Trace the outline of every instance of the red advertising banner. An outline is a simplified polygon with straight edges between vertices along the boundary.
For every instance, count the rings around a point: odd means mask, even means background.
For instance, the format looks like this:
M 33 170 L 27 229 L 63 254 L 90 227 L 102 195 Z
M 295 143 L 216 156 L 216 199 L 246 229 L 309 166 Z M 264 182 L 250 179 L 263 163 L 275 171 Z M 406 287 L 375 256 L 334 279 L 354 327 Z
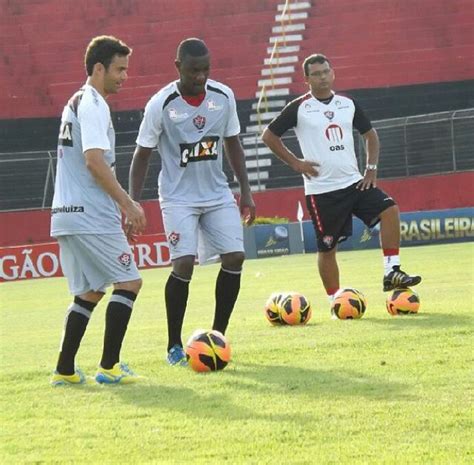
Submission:
M 59 254 L 59 247 L 56 241 L 48 243 L 0 248 L 0 282 L 32 279 L 50 277 L 63 276 L 60 265 Z M 136 243 L 131 245 L 138 268 L 142 269 L 167 266 L 171 263 L 168 243 L 164 234 L 155 234 L 151 235 L 138 236 Z

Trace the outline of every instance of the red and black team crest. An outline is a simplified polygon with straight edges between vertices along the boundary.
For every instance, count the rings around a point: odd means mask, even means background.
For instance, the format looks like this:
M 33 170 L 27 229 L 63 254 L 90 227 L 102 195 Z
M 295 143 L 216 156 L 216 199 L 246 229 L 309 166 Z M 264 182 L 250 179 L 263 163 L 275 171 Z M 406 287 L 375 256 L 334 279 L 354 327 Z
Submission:
M 128 253 L 123 252 L 118 258 L 119 262 L 125 267 L 129 267 L 131 264 L 131 255 Z
M 204 116 L 198 115 L 193 119 L 193 123 L 195 127 L 199 130 L 203 129 L 206 123 L 206 119 Z
M 172 246 L 176 246 L 180 239 L 180 234 L 173 231 L 168 236 L 168 241 Z
M 334 112 L 332 111 L 325 111 L 324 114 L 331 122 L 334 117 Z
M 333 236 L 328 235 L 324 235 L 326 236 L 323 236 L 322 241 L 327 247 L 331 247 L 332 244 L 334 239 L 333 240 Z

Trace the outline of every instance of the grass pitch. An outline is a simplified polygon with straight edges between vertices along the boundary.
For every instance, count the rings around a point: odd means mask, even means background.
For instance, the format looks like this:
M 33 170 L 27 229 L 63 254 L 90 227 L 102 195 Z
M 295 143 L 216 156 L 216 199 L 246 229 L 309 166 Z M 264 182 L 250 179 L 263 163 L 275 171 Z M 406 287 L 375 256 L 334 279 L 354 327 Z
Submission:
M 386 311 L 381 287 L 382 261 L 379 250 L 340 252 L 341 285 L 359 288 L 368 298 L 368 311 L 360 321 L 331 321 L 328 302 L 317 274 L 315 254 L 246 261 L 240 296 L 228 333 L 233 349 L 233 362 L 222 372 L 202 375 L 180 367 L 170 367 L 165 363 L 166 331 L 163 291 L 170 269 L 143 271 L 144 287 L 136 305 L 124 346 L 123 357 L 135 371 L 148 378 L 138 386 L 86 386 L 53 388 L 47 383 L 56 360 L 65 310 L 70 302 L 64 278 L 0 284 L 1 463 L 84 463 L 173 464 L 196 463 L 214 464 L 447 463 L 472 463 L 472 377 L 473 243 L 406 248 L 402 252 L 403 268 L 423 275 L 424 280 L 417 288 L 422 302 L 419 316 L 391 317 Z M 290 289 L 304 293 L 313 303 L 313 316 L 307 327 L 271 327 L 263 315 L 263 304 L 271 292 Z M 185 339 L 197 328 L 209 328 L 213 318 L 214 284 L 219 265 L 195 269 L 183 335 Z M 106 300 L 96 308 L 76 361 L 91 376 L 100 357 Z

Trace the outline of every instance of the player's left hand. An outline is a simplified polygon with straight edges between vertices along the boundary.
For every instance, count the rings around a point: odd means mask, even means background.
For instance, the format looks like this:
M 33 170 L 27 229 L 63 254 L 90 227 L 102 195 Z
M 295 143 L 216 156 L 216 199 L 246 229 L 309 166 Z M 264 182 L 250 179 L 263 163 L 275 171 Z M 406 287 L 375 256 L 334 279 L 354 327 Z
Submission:
M 360 190 L 366 190 L 376 186 L 377 182 L 377 170 L 366 170 L 364 174 L 364 178 L 357 184 L 356 188 Z
M 239 205 L 241 215 L 244 219 L 245 225 L 250 226 L 254 222 L 256 215 L 256 207 L 250 190 L 241 193 Z

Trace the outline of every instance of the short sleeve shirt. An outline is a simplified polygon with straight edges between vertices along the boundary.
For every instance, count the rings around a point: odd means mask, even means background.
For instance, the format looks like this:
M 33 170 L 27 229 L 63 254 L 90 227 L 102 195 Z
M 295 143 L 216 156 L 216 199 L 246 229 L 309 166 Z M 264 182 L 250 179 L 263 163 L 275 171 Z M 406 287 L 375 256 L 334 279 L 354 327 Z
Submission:
M 353 128 L 364 134 L 373 127 L 360 107 L 353 99 L 335 93 L 328 101 L 321 101 L 315 98 L 310 92 L 289 103 L 275 119 L 269 124 L 268 129 L 277 136 L 282 136 L 287 130 L 294 128 L 304 159 L 318 163 L 318 176 L 308 179 L 304 176 L 305 195 L 325 193 L 345 188 L 362 179 L 357 163 L 354 147 Z
M 64 108 L 62 115 L 58 145 L 58 156 L 55 186 L 52 208 L 51 235 L 56 236 L 74 234 L 113 234 L 122 232 L 120 211 L 114 200 L 99 186 L 86 166 L 84 152 L 91 149 L 100 149 L 104 151 L 104 160 L 113 170 L 115 166 L 115 135 L 110 113 L 109 107 L 103 97 L 92 86 L 86 85 L 72 97 Z
M 143 118 L 137 139 L 137 144 L 143 147 L 152 148 L 156 147 L 161 157 L 162 167 L 158 180 L 160 202 L 164 205 L 212 206 L 232 199 L 232 193 L 228 185 L 227 178 L 223 170 L 223 138 L 239 135 L 240 129 L 234 94 L 230 88 L 216 81 L 208 80 L 206 84 L 206 94 L 199 106 L 193 106 L 181 96 L 176 81 L 169 84 L 152 97 L 146 106 Z

